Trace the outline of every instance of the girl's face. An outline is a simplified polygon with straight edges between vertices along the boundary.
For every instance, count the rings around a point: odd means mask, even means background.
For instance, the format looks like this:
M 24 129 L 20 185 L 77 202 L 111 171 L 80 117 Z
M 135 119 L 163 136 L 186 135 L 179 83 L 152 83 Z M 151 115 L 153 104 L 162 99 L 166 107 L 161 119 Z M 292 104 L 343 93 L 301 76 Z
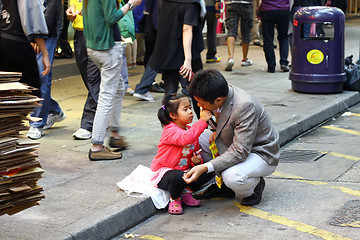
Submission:
M 193 113 L 190 101 L 186 98 L 182 99 L 178 107 L 176 115 L 175 113 L 172 113 L 170 116 L 177 125 L 184 129 L 186 129 L 186 125 L 191 123 L 193 119 Z

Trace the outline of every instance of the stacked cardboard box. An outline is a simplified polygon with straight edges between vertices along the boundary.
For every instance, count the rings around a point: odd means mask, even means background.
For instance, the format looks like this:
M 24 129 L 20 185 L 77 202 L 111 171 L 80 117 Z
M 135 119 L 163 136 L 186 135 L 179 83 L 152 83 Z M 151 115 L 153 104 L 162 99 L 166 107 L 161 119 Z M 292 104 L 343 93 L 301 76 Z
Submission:
M 31 88 L 19 82 L 21 74 L 17 73 L 5 72 L 0 72 L 0 215 L 7 214 L 11 215 L 25 209 L 38 204 L 40 200 L 44 198 L 42 192 L 43 188 L 37 184 L 44 171 L 41 167 L 38 160 L 38 155 L 36 151 L 39 146 L 38 142 L 31 141 L 20 135 L 20 131 L 29 129 L 24 123 L 28 114 L 33 111 L 36 106 L 39 106 L 40 99 L 38 97 L 31 95 Z

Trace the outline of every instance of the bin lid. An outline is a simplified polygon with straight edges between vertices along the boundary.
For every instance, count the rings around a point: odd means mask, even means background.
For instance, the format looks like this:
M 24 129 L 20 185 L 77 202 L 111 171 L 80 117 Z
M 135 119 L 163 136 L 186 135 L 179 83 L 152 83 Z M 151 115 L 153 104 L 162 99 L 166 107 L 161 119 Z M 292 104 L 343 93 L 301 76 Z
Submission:
M 311 7 L 305 7 L 301 8 L 295 13 L 294 17 L 294 21 L 303 22 L 330 22 L 345 21 L 345 16 L 341 9 L 334 7 L 317 6 L 313 6 Z

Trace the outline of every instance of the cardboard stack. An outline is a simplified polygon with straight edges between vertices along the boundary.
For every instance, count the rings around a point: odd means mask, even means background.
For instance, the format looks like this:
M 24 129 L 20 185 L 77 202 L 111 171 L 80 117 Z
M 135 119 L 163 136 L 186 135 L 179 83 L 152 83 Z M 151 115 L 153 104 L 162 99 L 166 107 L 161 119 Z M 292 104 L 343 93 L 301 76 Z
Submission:
M 32 89 L 18 81 L 22 75 L 18 73 L 0 71 L 0 215 L 7 214 L 11 215 L 30 207 L 39 204 L 39 201 L 45 197 L 42 193 L 43 188 L 37 184 L 44 171 L 39 164 L 37 150 L 39 143 L 29 140 L 21 136 L 18 132 L 29 129 L 24 124 L 27 115 L 34 110 L 34 107 L 39 106 L 39 98 L 30 94 Z

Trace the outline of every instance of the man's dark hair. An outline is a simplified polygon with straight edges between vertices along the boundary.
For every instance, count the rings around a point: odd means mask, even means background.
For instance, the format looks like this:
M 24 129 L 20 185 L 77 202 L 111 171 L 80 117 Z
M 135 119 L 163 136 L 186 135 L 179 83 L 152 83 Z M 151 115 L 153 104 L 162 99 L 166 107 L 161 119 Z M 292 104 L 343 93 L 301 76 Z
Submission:
M 229 89 L 228 88 L 228 84 L 226 80 L 222 74 L 218 71 L 214 69 L 209 69 L 205 70 L 199 70 L 191 81 L 188 87 L 189 92 L 193 96 L 198 97 L 207 102 L 214 103 L 214 100 L 220 97 L 227 97 Z

